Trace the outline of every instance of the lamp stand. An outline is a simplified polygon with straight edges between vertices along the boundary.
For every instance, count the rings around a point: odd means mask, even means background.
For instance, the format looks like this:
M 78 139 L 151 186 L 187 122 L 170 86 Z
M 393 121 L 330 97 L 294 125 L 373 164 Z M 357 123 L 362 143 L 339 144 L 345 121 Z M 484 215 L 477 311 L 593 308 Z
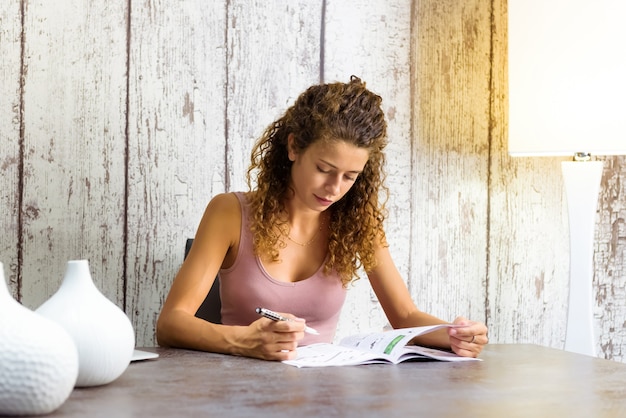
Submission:
M 565 345 L 565 350 L 596 357 L 596 341 L 594 337 L 594 324 L 592 312 L 594 235 L 597 205 L 603 167 L 603 161 L 563 161 L 562 170 L 567 199 L 569 218 L 570 252 L 570 275 L 568 312 Z

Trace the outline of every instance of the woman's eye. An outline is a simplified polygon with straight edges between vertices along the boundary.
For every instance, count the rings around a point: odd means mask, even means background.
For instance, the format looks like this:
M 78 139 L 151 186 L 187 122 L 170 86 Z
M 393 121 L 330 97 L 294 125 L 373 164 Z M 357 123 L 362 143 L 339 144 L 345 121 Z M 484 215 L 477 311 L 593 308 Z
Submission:
M 326 169 L 322 167 L 318 166 L 316 166 L 318 172 L 325 174 L 330 174 L 332 170 L 330 169 Z M 345 175 L 344 173 L 343 178 L 346 180 L 351 182 L 355 182 L 358 176 L 349 175 Z

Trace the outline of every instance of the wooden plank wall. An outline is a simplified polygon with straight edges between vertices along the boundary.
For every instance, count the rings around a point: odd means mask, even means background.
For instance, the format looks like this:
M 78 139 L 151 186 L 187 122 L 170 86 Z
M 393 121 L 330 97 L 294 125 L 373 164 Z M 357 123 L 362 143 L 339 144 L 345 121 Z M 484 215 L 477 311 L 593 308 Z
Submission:
M 0 3 L 0 56 L 2 60 L 0 67 L 0 262 L 3 263 L 5 279 L 14 296 L 19 298 L 18 266 L 21 262 L 18 258 L 19 232 L 21 221 L 19 191 L 21 184 L 20 172 L 22 164 L 21 133 L 20 69 L 21 65 L 20 45 L 21 41 L 21 14 L 19 1 Z
M 411 201 L 415 214 L 412 218 L 412 275 L 415 279 L 411 288 L 414 298 L 425 310 L 447 318 L 460 315 L 485 321 L 487 240 L 488 222 L 489 123 L 490 25 L 491 10 L 481 1 L 416 2 L 413 20 L 418 26 L 413 32 L 412 45 L 414 52 L 412 85 L 419 100 L 413 101 L 413 185 Z
M 382 97 L 389 121 L 388 182 L 390 189 L 388 232 L 392 252 L 419 307 L 451 320 L 457 313 L 488 322 L 491 342 L 526 342 L 563 347 L 567 303 L 568 247 L 567 214 L 558 158 L 509 158 L 506 149 L 506 0 L 363 0 L 189 1 L 181 3 L 135 2 L 8 0 L 0 4 L 0 229 L 0 256 L 11 292 L 27 307 L 36 308 L 58 289 L 68 259 L 88 258 L 95 281 L 104 294 L 125 310 L 135 325 L 138 345 L 154 345 L 154 323 L 175 272 L 182 261 L 184 240 L 193 235 L 208 199 L 217 192 L 245 189 L 244 177 L 253 140 L 310 84 L 359 76 Z M 594 287 L 597 342 L 601 357 L 626 362 L 626 259 L 626 162 L 623 156 L 606 159 L 597 219 Z M 351 289 L 340 323 L 338 336 L 384 326 L 385 320 L 365 278 Z
M 564 344 L 568 297 L 569 248 L 567 209 L 562 179 L 560 158 L 512 158 L 507 154 L 506 51 L 506 15 L 505 2 L 494 2 L 492 42 L 491 104 L 492 108 L 489 185 L 489 250 L 487 291 L 489 295 L 488 315 L 492 318 L 490 324 L 502 342 L 532 342 L 540 340 L 546 345 L 561 348 Z

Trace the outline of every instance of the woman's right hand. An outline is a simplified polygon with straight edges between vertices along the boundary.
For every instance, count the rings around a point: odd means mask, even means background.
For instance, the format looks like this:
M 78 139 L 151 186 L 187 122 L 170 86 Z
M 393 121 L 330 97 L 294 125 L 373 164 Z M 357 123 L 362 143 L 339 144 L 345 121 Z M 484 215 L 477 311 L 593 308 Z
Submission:
M 298 342 L 304 338 L 304 333 L 305 321 L 288 314 L 281 314 L 290 319 L 289 321 L 274 321 L 267 318 L 260 318 L 244 328 L 245 330 L 238 345 L 239 349 L 235 354 L 268 360 L 281 361 L 294 359 L 297 354 Z

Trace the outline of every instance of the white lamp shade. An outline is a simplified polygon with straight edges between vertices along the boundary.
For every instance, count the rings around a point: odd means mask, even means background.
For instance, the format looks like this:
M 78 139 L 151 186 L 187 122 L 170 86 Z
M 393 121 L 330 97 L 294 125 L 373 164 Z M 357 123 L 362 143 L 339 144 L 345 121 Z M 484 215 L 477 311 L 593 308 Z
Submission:
M 578 152 L 586 152 L 597 155 L 609 155 L 626 154 L 626 0 L 508 0 L 509 141 L 509 154 L 514 155 L 573 155 Z

